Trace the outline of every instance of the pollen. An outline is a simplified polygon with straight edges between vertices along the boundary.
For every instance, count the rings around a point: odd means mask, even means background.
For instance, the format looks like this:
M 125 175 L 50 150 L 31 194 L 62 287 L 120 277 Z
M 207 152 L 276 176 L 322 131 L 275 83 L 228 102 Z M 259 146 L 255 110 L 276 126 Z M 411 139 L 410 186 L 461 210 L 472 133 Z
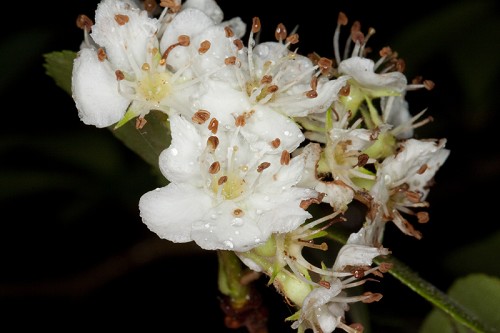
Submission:
M 118 25 L 122 26 L 129 22 L 129 17 L 126 15 L 120 14 L 118 14 L 114 16 L 115 20 L 118 24 Z

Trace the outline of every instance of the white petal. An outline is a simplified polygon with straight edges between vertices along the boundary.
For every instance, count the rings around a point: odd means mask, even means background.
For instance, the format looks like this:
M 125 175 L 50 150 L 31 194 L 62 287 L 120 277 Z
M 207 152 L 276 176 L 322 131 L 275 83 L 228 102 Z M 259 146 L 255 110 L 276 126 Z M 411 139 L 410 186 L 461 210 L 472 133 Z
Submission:
M 154 190 L 146 193 L 141 197 L 139 202 L 140 214 L 144 223 L 161 238 L 176 242 L 188 242 L 192 240 L 191 235 L 192 224 L 197 221 L 203 218 L 211 205 L 210 197 L 204 194 L 204 192 L 187 184 L 177 184 L 171 183 L 165 187 Z
M 131 71 L 134 67 L 139 68 L 146 61 L 147 47 L 151 37 L 153 37 L 157 29 L 157 20 L 153 18 L 149 18 L 146 11 L 142 11 L 131 1 L 104 0 L 100 2 L 96 10 L 95 23 L 92 29 L 91 35 L 95 42 L 105 49 L 108 57 L 115 66 L 123 71 Z M 128 17 L 128 22 L 121 25 L 116 20 L 116 15 L 123 15 Z M 132 57 L 133 63 L 130 62 Z
M 214 0 L 186 0 L 182 6 L 184 11 L 187 8 L 195 8 L 201 11 L 211 18 L 215 23 L 220 23 L 223 18 L 223 12 Z
M 392 72 L 381 74 L 374 73 L 374 63 L 372 59 L 357 57 L 353 57 L 342 61 L 339 65 L 338 69 L 339 73 L 349 75 L 363 88 L 375 90 L 385 90 L 394 91 L 400 93 L 406 89 L 407 81 L 406 76 L 399 72 Z
M 198 160 L 201 153 L 206 145 L 206 141 L 202 143 L 202 138 L 193 124 L 179 115 L 171 115 L 169 119 L 172 138 L 172 142 L 168 149 L 164 150 L 159 157 L 159 167 L 163 175 L 171 182 L 185 182 L 198 186 L 202 186 L 202 180 L 200 174 L 200 165 Z
M 117 81 L 114 73 L 110 68 L 108 63 L 99 61 L 95 50 L 87 48 L 81 50 L 74 62 L 72 73 L 72 94 L 75 101 L 80 119 L 86 124 L 93 125 L 100 128 L 109 126 L 115 123 L 121 119 L 131 101 L 118 94 Z
M 346 246 L 345 244 L 339 251 L 335 262 L 332 269 L 335 271 L 341 271 L 347 266 L 371 266 L 374 258 L 380 255 L 385 255 L 390 254 L 388 250 L 384 248 L 379 248 L 368 246 L 355 244 L 351 244 L 348 239 Z

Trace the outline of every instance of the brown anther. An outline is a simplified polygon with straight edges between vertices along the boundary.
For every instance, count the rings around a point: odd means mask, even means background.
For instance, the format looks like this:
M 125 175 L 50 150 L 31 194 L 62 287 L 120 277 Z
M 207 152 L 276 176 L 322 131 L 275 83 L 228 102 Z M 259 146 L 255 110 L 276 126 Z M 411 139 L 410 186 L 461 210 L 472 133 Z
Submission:
M 124 80 L 125 78 L 125 76 L 121 70 L 116 70 L 115 72 L 115 76 L 118 81 Z
M 307 210 L 311 204 L 319 204 L 322 202 L 323 198 L 325 195 L 324 193 L 320 193 L 317 197 L 304 200 L 301 201 L 300 206 L 302 209 Z
M 216 118 L 212 118 L 208 126 L 208 129 L 214 134 L 216 134 L 218 130 L 218 120 Z
M 432 90 L 434 88 L 435 84 L 433 81 L 429 80 L 425 80 L 423 81 L 424 87 L 428 90 Z
M 318 65 L 322 74 L 328 74 L 330 70 L 331 70 L 333 65 L 333 61 L 330 59 L 323 57 L 321 57 L 318 61 L 317 65 Z
M 275 92 L 280 88 L 276 85 L 271 85 L 269 86 L 268 86 L 266 90 L 268 91 L 266 92 L 273 93 Z
M 281 142 L 279 138 L 277 138 L 272 141 L 271 142 L 271 146 L 276 149 L 277 148 L 279 147 Z
M 383 296 L 383 295 L 379 293 L 366 292 L 362 294 L 364 295 L 362 296 L 367 296 L 367 298 L 363 299 L 362 302 L 365 303 L 370 303 L 379 301 Z
M 99 48 L 97 52 L 97 56 L 99 61 L 102 62 L 107 59 L 107 55 L 103 48 Z
M 244 213 L 242 209 L 236 208 L 238 209 L 236 209 L 232 212 L 233 216 L 238 217 L 240 217 L 244 215 Z
M 330 289 L 331 285 L 328 281 L 323 280 L 319 280 L 321 281 L 318 281 L 318 284 L 323 287 L 327 289 Z
M 421 198 L 421 194 L 413 191 L 406 191 L 405 194 L 406 198 L 410 201 L 414 203 L 416 203 L 420 202 Z
M 348 21 L 348 19 L 344 12 L 339 12 L 337 22 L 338 25 L 342 25 L 343 26 L 347 25 Z
M 121 26 L 125 25 L 129 21 L 129 17 L 126 15 L 120 14 L 116 14 L 114 17 L 115 21 Z
M 189 46 L 190 44 L 190 37 L 187 35 L 180 35 L 178 38 L 178 44 L 181 46 Z
M 366 269 L 362 267 L 355 267 L 350 271 L 353 275 L 355 278 L 359 279 L 364 277 L 365 275 L 365 271 Z
M 397 59 L 396 64 L 396 69 L 397 71 L 402 73 L 403 72 L 404 72 L 406 65 L 404 60 L 402 59 Z
M 287 35 L 287 31 L 285 26 L 281 23 L 279 23 L 276 28 L 275 31 L 275 39 L 279 41 L 282 41 L 286 39 Z
M 236 56 L 231 56 L 226 58 L 225 57 L 224 63 L 227 65 L 235 65 L 236 63 L 236 58 L 237 60 Z
M 363 33 L 360 31 L 353 31 L 351 34 L 351 38 L 353 42 L 356 42 L 361 44 L 362 46 L 364 43 L 365 37 Z
M 412 79 L 412 84 L 421 84 L 423 80 L 423 77 L 421 76 L 417 76 Z
M 154 12 L 157 7 L 158 4 L 157 4 L 156 0 L 144 0 L 144 10 L 146 10 L 150 14 Z
M 392 49 L 390 47 L 386 46 L 387 47 L 383 47 L 379 52 L 379 55 L 382 57 L 387 57 L 392 55 Z
M 205 53 L 210 49 L 211 45 L 210 41 L 206 40 L 204 40 L 204 41 L 200 43 L 200 46 L 198 50 L 199 54 L 203 54 Z
M 417 174 L 422 174 L 428 169 L 428 165 L 427 164 L 423 164 L 419 169 L 417 172 Z
M 350 84 L 346 83 L 346 85 L 342 87 L 339 91 L 339 95 L 342 96 L 349 96 L 350 92 Z
M 262 162 L 257 168 L 257 172 L 261 173 L 261 172 L 269 167 L 270 167 L 271 164 L 268 162 Z
M 293 45 L 298 43 L 299 41 L 299 35 L 296 33 L 294 33 L 290 35 L 286 38 L 286 42 L 291 44 Z
M 242 39 L 235 39 L 234 41 L 233 39 L 233 43 L 237 48 L 237 50 L 239 50 L 243 49 L 244 45 L 242 41 L 240 40 Z
M 421 212 L 417 212 L 416 217 L 417 215 L 418 223 L 425 223 L 429 222 L 429 216 L 428 212 L 420 211 Z
M 181 8 L 181 4 L 177 4 L 175 0 L 161 0 L 160 2 L 160 6 L 166 8 L 168 8 L 170 13 L 175 13 L 179 12 Z
M 243 115 L 239 115 L 235 120 L 235 126 L 239 127 L 243 127 L 246 123 L 246 119 L 245 115 L 241 114 Z
M 318 78 L 317 76 L 313 76 L 310 83 L 310 86 L 312 90 L 316 90 L 317 88 L 318 82 Z
M 261 23 L 259 17 L 253 17 L 252 24 L 252 28 L 251 30 L 254 34 L 260 31 L 261 27 Z
M 93 25 L 94 24 L 92 20 L 87 16 L 83 14 L 79 14 L 81 15 L 78 15 L 76 22 L 77 27 L 88 32 L 90 32 Z
M 196 123 L 198 124 L 202 124 L 206 122 L 210 117 L 210 112 L 206 110 L 200 109 L 193 115 L 191 119 Z
M 272 81 L 272 76 L 270 75 L 266 75 L 262 76 L 262 77 L 260 81 L 261 84 L 270 84 Z
M 364 329 L 364 326 L 360 323 L 353 323 L 348 326 L 356 331 L 356 333 L 363 333 Z
M 216 161 L 212 163 L 208 170 L 209 173 L 211 174 L 215 174 L 219 172 L 220 170 L 220 163 L 217 161 Z
M 352 33 L 359 32 L 361 29 L 361 23 L 358 21 L 354 21 L 351 27 L 351 36 L 352 34 Z
M 146 125 L 147 121 L 144 117 L 137 117 L 135 125 L 136 130 L 137 129 L 141 129 Z
M 281 152 L 280 163 L 282 165 L 289 165 L 290 161 L 290 154 L 287 150 L 283 150 L 282 154 Z
M 226 26 L 224 27 L 225 35 L 228 39 L 229 38 L 234 36 L 234 32 L 232 30 L 229 26 Z
M 149 71 L 150 69 L 150 65 L 148 63 L 144 63 L 141 67 L 141 69 L 145 71 Z
M 369 159 L 369 156 L 366 154 L 362 154 L 358 155 L 358 161 L 357 165 L 358 167 L 362 167 L 365 166 Z
M 307 98 L 315 98 L 319 95 L 318 94 L 316 90 L 310 90 L 308 91 L 307 91 L 305 95 L 306 95 Z
M 207 147 L 211 149 L 213 151 L 217 148 L 219 144 L 219 140 L 217 136 L 210 136 L 207 140 Z
M 220 186 L 227 182 L 228 177 L 226 176 L 221 176 L 218 180 L 218 185 Z

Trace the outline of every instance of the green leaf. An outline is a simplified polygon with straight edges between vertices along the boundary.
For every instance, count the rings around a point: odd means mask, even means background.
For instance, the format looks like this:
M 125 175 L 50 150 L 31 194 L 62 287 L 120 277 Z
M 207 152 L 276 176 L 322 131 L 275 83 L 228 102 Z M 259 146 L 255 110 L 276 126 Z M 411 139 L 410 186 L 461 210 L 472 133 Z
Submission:
M 476 332 L 497 332 L 500 327 L 500 312 L 497 310 L 500 303 L 500 279 L 495 277 L 480 273 L 468 275 L 455 281 L 449 290 L 448 294 L 467 308 L 469 312 L 477 316 L 484 325 L 490 327 L 481 329 L 468 326 L 469 329 L 472 329 Z M 464 326 L 456 324 L 446 313 L 434 308 L 425 320 L 420 330 L 421 333 L 465 333 L 470 331 Z
M 44 54 L 45 61 L 44 66 L 46 70 L 46 74 L 53 78 L 55 81 L 56 85 L 63 89 L 66 92 L 71 95 L 71 78 L 72 74 L 73 62 L 76 57 L 76 52 L 64 50 L 65 51 L 60 51 Z
M 161 152 L 169 146 L 171 139 L 167 114 L 154 110 L 145 116 L 147 122 L 141 129 L 137 129 L 134 121 L 129 121 L 115 130 L 113 125 L 109 128 L 115 136 L 125 144 L 129 148 L 137 154 L 153 167 L 158 169 L 158 158 Z

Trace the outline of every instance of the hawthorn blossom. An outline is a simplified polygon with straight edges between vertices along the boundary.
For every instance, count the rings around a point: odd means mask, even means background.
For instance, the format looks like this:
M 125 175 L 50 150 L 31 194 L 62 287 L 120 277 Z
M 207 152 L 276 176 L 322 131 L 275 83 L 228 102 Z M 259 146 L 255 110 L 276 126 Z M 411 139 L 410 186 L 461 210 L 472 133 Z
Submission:
M 430 205 L 425 200 L 430 190 L 434 176 L 449 156 L 450 151 L 445 148 L 446 139 L 436 140 L 426 140 L 408 139 L 400 144 L 397 154 L 386 158 L 379 166 L 377 172 L 377 180 L 369 192 L 373 199 L 363 229 L 358 232 L 358 238 L 364 239 L 363 243 L 370 245 L 378 245 L 382 243 L 383 232 L 387 221 L 392 221 L 403 233 L 421 239 L 421 233 L 414 228 L 403 215 L 415 215 L 419 223 L 426 223 L 429 218 L 427 212 L 420 210 Z
M 295 229 L 312 215 L 301 207 L 301 202 L 317 195 L 313 190 L 295 186 L 300 179 L 305 161 L 300 157 L 290 158 L 289 153 L 270 141 L 263 145 L 253 145 L 261 149 L 252 148 L 240 133 L 239 129 L 232 131 L 226 131 L 222 128 L 209 133 L 196 128 L 194 124 L 180 115 L 175 115 L 170 118 L 172 133 L 172 145 L 161 153 L 159 161 L 161 171 L 170 182 L 167 186 L 148 192 L 141 197 L 139 205 L 142 219 L 145 224 L 162 238 L 175 242 L 185 242 L 194 241 L 203 249 L 220 249 L 238 251 L 247 251 L 265 242 L 274 233 L 285 233 Z
M 192 38 L 201 32 L 220 23 L 220 10 L 214 1 L 189 1 L 166 23 L 150 16 L 149 12 L 138 7 L 135 2 L 123 0 L 102 0 L 96 11 L 95 23 L 91 28 L 90 39 L 83 46 L 74 62 L 72 77 L 72 92 L 81 120 L 86 124 L 104 127 L 117 123 L 116 128 L 135 117 L 139 117 L 140 122 L 153 109 L 168 113 L 175 111 L 189 113 L 192 105 L 191 96 L 197 92 L 199 81 L 188 69 L 194 63 L 185 63 L 183 68 L 173 71 L 167 60 L 173 49 L 190 47 Z M 201 64 L 210 63 L 214 58 L 201 54 L 197 60 Z M 235 19 L 231 23 L 240 30 L 245 30 L 241 20 Z M 202 12 L 200 8 L 209 11 L 209 15 Z M 159 41 L 160 29 L 162 37 Z M 197 50 L 202 46 L 196 45 Z

